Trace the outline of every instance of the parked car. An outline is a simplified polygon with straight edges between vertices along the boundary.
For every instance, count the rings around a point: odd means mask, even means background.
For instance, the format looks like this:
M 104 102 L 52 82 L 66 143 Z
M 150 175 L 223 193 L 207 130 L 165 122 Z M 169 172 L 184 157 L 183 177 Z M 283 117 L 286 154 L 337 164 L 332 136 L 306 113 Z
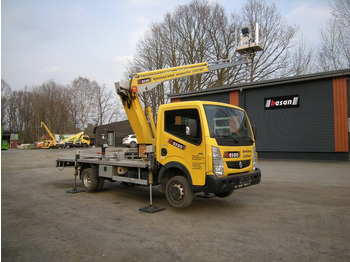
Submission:
M 127 135 L 127 136 L 123 138 L 123 145 L 124 145 L 134 148 L 136 147 L 138 142 L 137 141 L 136 135 L 134 134 L 130 135 Z

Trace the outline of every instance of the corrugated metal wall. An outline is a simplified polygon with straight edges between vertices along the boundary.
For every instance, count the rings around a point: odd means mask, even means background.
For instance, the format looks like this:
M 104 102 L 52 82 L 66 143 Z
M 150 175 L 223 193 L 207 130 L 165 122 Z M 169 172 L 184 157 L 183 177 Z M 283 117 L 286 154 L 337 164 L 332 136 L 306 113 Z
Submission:
M 304 81 L 289 81 L 282 84 L 271 83 L 271 85 L 260 86 L 256 88 L 241 88 L 220 93 L 200 94 L 190 97 L 184 97 L 178 100 L 185 101 L 193 100 L 216 101 L 238 105 L 246 110 L 252 124 L 258 128 L 257 149 L 261 156 L 269 158 L 315 159 L 330 160 L 348 160 L 350 144 L 350 107 L 350 80 L 343 76 L 333 78 L 322 78 Z M 271 109 L 265 111 L 265 99 L 268 98 L 299 95 L 299 107 Z
M 248 114 L 253 125 L 258 127 L 257 151 L 302 152 L 334 152 L 334 121 L 332 82 L 332 79 L 319 80 L 253 89 L 243 90 L 244 94 L 244 106 Z M 300 107 L 269 110 L 265 110 L 264 103 L 264 99 L 270 97 L 285 96 L 288 95 L 300 95 Z
M 215 93 L 217 94 L 203 95 L 198 95 L 189 97 L 185 97 L 177 100 L 173 99 L 172 102 L 179 101 L 195 101 L 193 100 L 200 101 L 213 101 L 225 103 L 230 103 L 230 97 L 228 93 Z

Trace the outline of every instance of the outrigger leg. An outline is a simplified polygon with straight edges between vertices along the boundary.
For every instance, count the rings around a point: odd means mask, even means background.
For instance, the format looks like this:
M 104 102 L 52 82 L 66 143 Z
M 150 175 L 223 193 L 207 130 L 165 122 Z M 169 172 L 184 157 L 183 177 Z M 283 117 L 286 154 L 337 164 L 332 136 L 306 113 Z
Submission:
M 76 182 L 78 174 L 77 161 L 78 157 L 79 159 L 79 154 L 76 154 L 75 158 L 74 173 L 74 183 L 73 188 L 72 190 L 68 190 L 65 192 L 72 194 L 83 192 L 85 192 L 85 190 L 81 189 L 77 189 L 76 184 L 77 186 L 77 182 Z
M 153 175 L 152 171 L 149 171 L 149 178 L 150 196 L 150 205 L 139 209 L 139 211 L 144 212 L 150 213 L 154 213 L 156 212 L 165 210 L 165 208 L 154 206 L 153 207 L 152 194 L 152 189 L 153 179 Z

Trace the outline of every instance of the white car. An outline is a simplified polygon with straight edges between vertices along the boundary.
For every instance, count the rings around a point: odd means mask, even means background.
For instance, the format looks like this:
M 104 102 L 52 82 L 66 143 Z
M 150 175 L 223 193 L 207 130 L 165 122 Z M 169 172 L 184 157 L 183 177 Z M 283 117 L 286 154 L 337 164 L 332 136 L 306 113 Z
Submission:
M 124 145 L 134 148 L 136 147 L 138 142 L 137 141 L 136 135 L 134 134 L 130 135 L 127 135 L 127 136 L 123 138 L 123 145 Z

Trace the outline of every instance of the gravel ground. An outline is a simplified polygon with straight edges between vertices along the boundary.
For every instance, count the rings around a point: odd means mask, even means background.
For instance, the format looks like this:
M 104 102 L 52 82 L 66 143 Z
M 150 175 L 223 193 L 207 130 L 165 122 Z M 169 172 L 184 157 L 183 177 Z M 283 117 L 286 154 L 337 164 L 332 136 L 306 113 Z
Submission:
M 175 210 L 168 205 L 164 195 L 158 192 L 158 187 L 153 187 L 153 201 L 155 205 L 165 207 L 164 211 L 152 214 L 140 212 L 139 208 L 147 206 L 149 202 L 149 187 L 129 187 L 116 183 L 106 182 L 103 192 L 93 193 L 66 194 L 66 190 L 71 189 L 73 185 L 73 168 L 67 168 L 62 171 L 55 169 L 55 158 L 60 157 L 74 157 L 76 149 L 60 150 L 23 150 L 13 149 L 1 152 L 1 230 L 2 257 L 4 261 L 187 261 L 350 261 L 350 162 L 317 162 L 260 160 L 259 165 L 262 171 L 262 182 L 258 185 L 238 190 L 228 198 L 213 198 L 207 199 L 196 197 L 191 205 L 185 210 Z M 87 154 L 93 154 L 100 149 L 82 149 Z M 82 187 L 79 180 L 78 187 Z

